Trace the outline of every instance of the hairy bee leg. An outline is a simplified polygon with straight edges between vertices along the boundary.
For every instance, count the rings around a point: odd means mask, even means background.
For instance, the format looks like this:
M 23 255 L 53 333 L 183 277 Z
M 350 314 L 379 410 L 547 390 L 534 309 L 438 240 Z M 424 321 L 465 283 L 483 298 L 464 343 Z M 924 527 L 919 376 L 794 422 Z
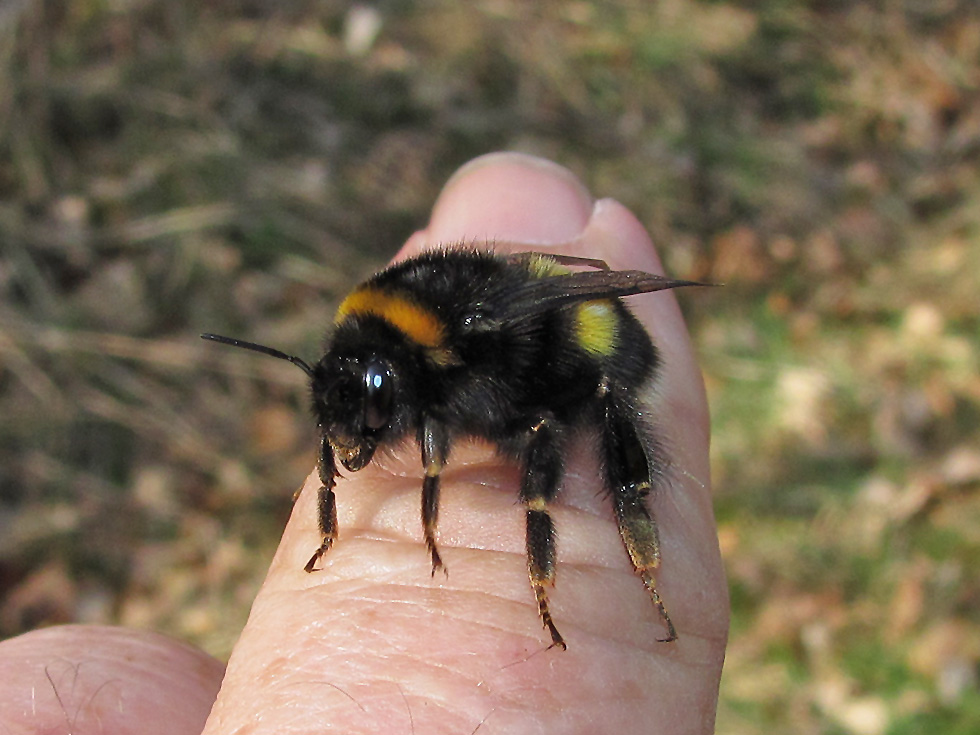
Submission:
M 420 443 L 425 476 L 423 481 L 421 515 L 425 542 L 430 554 L 432 565 L 432 577 L 440 568 L 448 575 L 438 550 L 435 535 L 438 519 L 438 510 L 440 483 L 440 474 L 447 459 L 449 447 L 449 436 L 444 425 L 427 416 L 423 421 L 420 432 Z
M 513 262 L 517 262 L 526 261 L 532 257 L 546 257 L 556 262 L 561 265 L 591 267 L 598 270 L 609 271 L 610 267 L 604 260 L 585 257 L 565 255 L 561 254 L 536 251 L 525 251 L 523 252 L 511 253 L 500 256 L 505 260 Z
M 332 490 L 336 483 L 337 471 L 332 448 L 324 436 L 321 441 L 317 470 L 321 484 L 317 496 L 318 524 L 322 537 L 322 543 L 305 566 L 304 570 L 309 573 L 315 571 L 315 565 L 332 546 L 337 537 L 338 529 L 335 494 Z
M 677 640 L 677 633 L 656 587 L 655 571 L 659 568 L 661 559 L 659 535 L 655 519 L 646 507 L 645 499 L 651 488 L 650 462 L 634 422 L 627 411 L 618 404 L 612 392 L 606 392 L 603 440 L 606 482 L 610 491 L 620 535 L 635 571 L 642 580 L 654 605 L 662 617 L 667 629 L 667 638 L 658 639 L 661 643 Z
M 552 646 L 566 650 L 567 646 L 554 623 L 549 608 L 548 589 L 554 586 L 556 570 L 556 535 L 552 518 L 546 507 L 557 493 L 562 473 L 562 454 L 561 431 L 552 418 L 543 417 L 531 427 L 531 434 L 524 455 L 524 473 L 521 490 L 521 499 L 526 508 L 526 548 L 530 581 L 534 591 L 540 618 L 552 637 Z

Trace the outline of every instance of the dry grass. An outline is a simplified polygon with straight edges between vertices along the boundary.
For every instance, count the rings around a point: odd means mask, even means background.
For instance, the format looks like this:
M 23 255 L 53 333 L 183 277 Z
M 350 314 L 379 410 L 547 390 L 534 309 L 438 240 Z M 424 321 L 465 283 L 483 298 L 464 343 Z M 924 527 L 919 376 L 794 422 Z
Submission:
M 503 147 L 553 157 L 578 173 L 595 192 L 623 200 L 651 230 L 674 274 L 725 281 L 727 288 L 688 301 L 714 404 L 717 513 L 733 591 L 735 622 L 718 725 L 726 733 L 974 733 L 980 725 L 977 673 L 980 660 L 980 449 L 980 322 L 977 309 L 980 257 L 980 20 L 971 2 L 863 2 L 577 2 L 390 3 L 373 11 L 344 3 L 19 1 L 0 6 L 0 608 L 0 636 L 59 621 L 111 622 L 164 629 L 225 655 L 235 637 L 313 452 L 300 374 L 287 366 L 207 349 L 195 339 L 199 330 L 223 331 L 313 356 L 337 295 L 384 262 L 425 215 L 446 176 L 471 156 Z

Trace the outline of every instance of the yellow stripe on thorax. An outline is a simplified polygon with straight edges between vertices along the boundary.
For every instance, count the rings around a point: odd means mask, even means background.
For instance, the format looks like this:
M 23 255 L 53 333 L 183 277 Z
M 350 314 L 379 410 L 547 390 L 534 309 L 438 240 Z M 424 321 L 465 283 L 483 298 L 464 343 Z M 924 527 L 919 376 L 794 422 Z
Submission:
M 568 268 L 562 265 L 552 258 L 546 255 L 537 253 L 531 253 L 526 262 L 527 269 L 532 278 L 543 278 L 560 275 L 566 275 L 572 272 Z
M 614 307 L 614 302 L 607 300 L 592 300 L 577 305 L 575 309 L 574 332 L 576 342 L 586 351 L 594 354 L 607 356 L 613 354 L 617 344 L 619 317 Z
M 372 315 L 384 320 L 397 329 L 415 343 L 429 349 L 448 352 L 444 344 L 444 328 L 437 316 L 424 307 L 399 294 L 388 293 L 381 289 L 370 286 L 364 286 L 350 293 L 339 306 L 334 322 L 338 324 L 349 316 Z

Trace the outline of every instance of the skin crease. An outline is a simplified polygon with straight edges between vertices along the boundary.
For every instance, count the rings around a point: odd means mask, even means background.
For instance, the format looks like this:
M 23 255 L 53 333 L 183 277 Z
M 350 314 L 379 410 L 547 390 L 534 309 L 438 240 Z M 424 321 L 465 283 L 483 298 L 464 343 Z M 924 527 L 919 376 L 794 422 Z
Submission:
M 302 567 L 319 542 L 315 517 L 316 474 L 309 477 L 222 681 L 222 666 L 202 653 L 149 632 L 79 626 L 37 631 L 0 643 L 0 732 L 148 733 L 147 722 L 161 721 L 167 733 L 360 733 L 493 734 L 712 733 L 728 625 L 728 601 L 711 506 L 708 472 L 708 415 L 702 382 L 673 291 L 627 298 L 662 352 L 665 367 L 648 397 L 676 470 L 650 503 L 660 525 L 663 561 L 657 584 L 679 633 L 678 642 L 658 643 L 665 631 L 622 547 L 607 499 L 601 493 L 592 443 L 575 446 L 560 499 L 551 506 L 559 535 L 557 584 L 550 596 L 553 616 L 570 648 L 548 651 L 526 572 L 523 510 L 517 502 L 518 468 L 498 458 L 491 447 L 469 441 L 455 446 L 444 474 L 438 537 L 449 574 L 431 577 L 418 519 L 422 471 L 417 448 L 408 446 L 380 452 L 366 469 L 340 478 L 336 487 L 340 537 L 316 574 L 305 574 Z M 630 213 L 611 199 L 594 202 L 569 172 L 545 161 L 514 154 L 496 154 L 472 161 L 452 178 L 435 206 L 429 227 L 410 238 L 399 259 L 438 243 L 495 243 L 498 250 L 540 250 L 605 259 L 611 267 L 663 272 L 648 236 Z M 100 701 L 51 678 L 52 665 L 68 660 L 83 674 L 88 688 L 107 682 Z M 698 298 L 696 289 L 684 289 L 680 298 Z M 69 728 L 66 713 L 77 713 Z

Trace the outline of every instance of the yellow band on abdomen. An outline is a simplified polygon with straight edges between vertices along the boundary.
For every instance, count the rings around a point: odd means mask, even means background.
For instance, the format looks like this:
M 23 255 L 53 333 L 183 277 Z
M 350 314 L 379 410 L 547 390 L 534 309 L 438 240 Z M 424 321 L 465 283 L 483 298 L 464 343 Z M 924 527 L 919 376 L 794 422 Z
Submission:
M 574 332 L 576 342 L 585 350 L 593 354 L 608 356 L 614 352 L 616 346 L 619 322 L 619 317 L 614 307 L 614 302 L 607 300 L 593 300 L 579 304 L 575 311 Z

